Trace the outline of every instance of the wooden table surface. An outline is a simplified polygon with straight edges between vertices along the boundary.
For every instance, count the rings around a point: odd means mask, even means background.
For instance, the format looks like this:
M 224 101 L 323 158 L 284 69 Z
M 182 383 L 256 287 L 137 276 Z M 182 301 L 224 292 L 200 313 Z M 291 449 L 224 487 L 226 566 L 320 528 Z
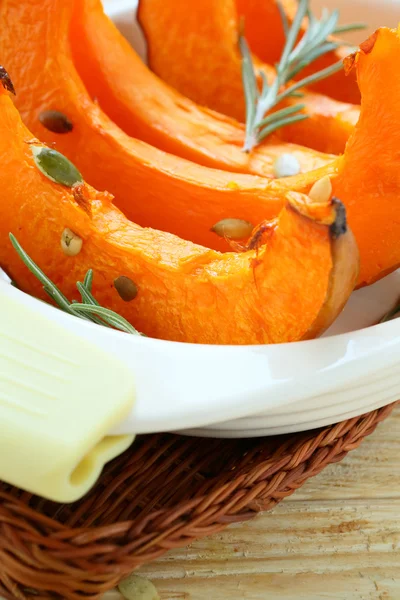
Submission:
M 220 534 L 195 542 L 191 546 L 172 552 L 155 562 L 141 569 L 140 573 L 156 584 L 161 600 L 400 600 L 400 407 L 386 422 L 355 451 L 341 463 L 329 467 L 271 512 L 259 516 L 252 521 L 232 526 Z

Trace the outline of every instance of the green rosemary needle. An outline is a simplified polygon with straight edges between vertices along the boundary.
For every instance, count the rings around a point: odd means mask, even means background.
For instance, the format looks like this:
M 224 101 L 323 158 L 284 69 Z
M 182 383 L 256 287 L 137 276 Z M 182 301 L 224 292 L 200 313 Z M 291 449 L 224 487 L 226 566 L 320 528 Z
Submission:
M 266 137 L 278 129 L 308 118 L 302 111 L 306 105 L 299 103 L 270 113 L 281 101 L 289 97 L 303 97 L 299 89 L 329 77 L 343 68 L 343 62 L 339 61 L 328 67 L 298 81 L 290 83 L 303 69 L 325 54 L 339 48 L 345 42 L 331 39 L 332 34 L 352 31 L 364 28 L 364 24 L 338 26 L 339 11 L 335 10 L 331 12 L 324 8 L 320 20 L 315 17 L 309 7 L 309 0 L 299 0 L 297 11 L 290 27 L 283 8 L 279 1 L 277 2 L 281 17 L 286 40 L 279 63 L 276 66 L 276 75 L 270 83 L 262 70 L 259 74 L 261 79 L 261 90 L 258 86 L 257 78 L 250 50 L 244 36 L 239 35 L 239 46 L 242 57 L 242 78 L 246 109 L 246 126 L 244 151 L 249 152 Z M 304 17 L 308 17 L 308 26 L 300 41 L 296 43 L 300 33 Z
M 38 266 L 30 257 L 18 242 L 14 235 L 10 233 L 9 235 L 12 245 L 23 262 L 34 276 L 39 280 L 48 295 L 60 309 L 72 315 L 106 327 L 110 327 L 131 334 L 141 335 L 126 319 L 114 312 L 106 308 L 100 306 L 98 302 L 92 294 L 93 271 L 89 270 L 86 274 L 83 282 L 77 282 L 77 288 L 81 296 L 81 303 L 74 301 L 70 302 L 54 283 L 50 280 Z

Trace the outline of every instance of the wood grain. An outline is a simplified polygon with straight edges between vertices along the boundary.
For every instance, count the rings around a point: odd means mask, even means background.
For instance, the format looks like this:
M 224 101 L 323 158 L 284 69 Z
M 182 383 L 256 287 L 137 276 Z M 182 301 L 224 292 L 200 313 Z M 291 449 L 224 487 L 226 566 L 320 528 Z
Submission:
M 327 600 L 400 600 L 400 407 L 390 419 L 381 425 L 375 433 L 341 463 L 331 466 L 271 512 L 261 515 L 252 521 L 232 526 L 224 532 L 168 554 L 159 560 L 141 569 L 140 573 L 154 582 L 162 600 Z

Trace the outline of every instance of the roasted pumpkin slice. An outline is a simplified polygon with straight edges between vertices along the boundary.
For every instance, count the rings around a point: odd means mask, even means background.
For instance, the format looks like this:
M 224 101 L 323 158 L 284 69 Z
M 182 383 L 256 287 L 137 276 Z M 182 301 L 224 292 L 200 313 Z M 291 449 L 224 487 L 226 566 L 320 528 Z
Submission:
M 82 182 L 73 187 L 73 175 L 79 181 L 79 173 L 54 159 L 54 151 L 33 140 L 32 135 L 24 126 L 6 91 L 1 87 L 0 102 L 0 152 L 3 159 L 0 180 L 3 197 L 8 200 L 0 204 L 0 263 L 23 290 L 43 298 L 43 290 L 17 256 L 8 239 L 8 232 L 13 232 L 30 255 L 70 299 L 74 296 L 75 285 L 90 267 L 94 270 L 94 294 L 101 304 L 121 314 L 147 335 L 173 340 L 219 344 L 245 344 L 285 342 L 317 335 L 332 322 L 349 297 L 357 276 L 358 251 L 351 232 L 347 229 L 344 208 L 339 201 L 332 200 L 322 205 L 313 203 L 306 195 L 290 196 L 276 221 L 267 225 L 267 243 L 251 251 L 222 254 L 180 239 L 168 233 L 142 228 L 131 222 L 113 206 L 110 194 L 98 192 Z M 120 285 L 121 277 L 136 294 L 126 295 Z M 74 252 L 70 251 L 71 239 L 75 241 Z
M 347 69 L 356 70 L 362 96 L 362 109 L 359 123 L 347 146 L 345 155 L 342 159 L 338 175 L 334 180 L 334 190 L 345 200 L 351 226 L 356 236 L 361 255 L 361 268 L 359 284 L 369 284 L 400 266 L 400 70 L 392 67 L 400 62 L 400 42 L 399 31 L 381 28 L 360 46 L 360 51 L 347 60 Z
M 244 122 L 245 107 L 241 71 L 241 58 L 238 45 L 238 23 L 235 0 L 204 0 L 200 2 L 184 3 L 179 0 L 140 0 L 138 17 L 148 43 L 148 58 L 150 67 L 161 78 L 194 101 Z M 339 154 L 343 152 L 346 142 L 358 119 L 359 107 L 334 100 L 309 91 L 301 101 L 306 105 L 305 112 L 309 115 L 308 119 L 279 130 L 283 140 L 308 146 L 324 152 Z M 254 59 L 257 70 L 262 70 L 270 80 L 275 76 L 273 67 Z M 288 103 L 298 102 L 295 98 Z
M 207 168 L 163 152 L 143 142 L 127 136 L 106 116 L 88 94 L 74 67 L 71 57 L 68 36 L 74 2 L 70 0 L 0 0 L 0 55 L 8 67 L 17 90 L 15 102 L 26 125 L 39 139 L 52 144 L 75 163 L 90 184 L 114 194 L 117 206 L 130 218 L 144 226 L 165 230 L 195 242 L 217 249 L 229 249 L 225 240 L 210 231 L 214 224 L 227 217 L 244 219 L 255 225 L 264 219 L 275 216 L 282 206 L 283 194 L 290 189 L 303 192 L 315 179 L 315 172 L 305 173 L 293 184 L 288 181 L 268 180 L 257 176 L 233 173 Z M 335 167 L 329 165 L 326 169 L 334 173 Z M 29 66 L 25 59 L 29 54 Z M 35 21 L 35 28 L 29 25 Z
M 255 55 L 268 64 L 278 63 L 285 41 L 282 21 L 277 0 L 236 0 L 236 6 L 239 19 L 244 19 L 246 38 Z M 360 104 L 360 93 L 354 73 L 347 75 L 343 69 L 328 78 L 317 82 L 309 88 L 313 90 L 344 102 Z M 345 58 L 349 54 L 348 47 L 342 47 L 321 57 L 302 71 L 302 78 L 323 69 Z M 298 5 L 297 0 L 279 0 L 289 24 L 291 24 L 296 13 Z M 308 24 L 308 20 L 305 18 L 302 30 L 303 34 Z
M 72 0 L 1 0 L 0 5 L 0 54 L 9 64 L 17 90 L 16 103 L 26 124 L 43 141 L 50 143 L 73 160 L 88 181 L 100 189 L 109 189 L 116 197 L 116 204 L 131 218 L 142 225 L 169 231 L 181 237 L 217 250 L 229 250 L 230 246 L 224 238 L 216 235 L 214 226 L 222 220 L 232 218 L 246 221 L 255 226 L 262 221 L 276 216 L 282 206 L 288 191 L 307 192 L 315 182 L 327 175 L 331 177 L 335 193 L 348 207 L 351 228 L 355 231 L 361 251 L 361 269 L 358 285 L 369 284 L 400 265 L 400 230 L 395 199 L 399 194 L 396 154 L 391 148 L 397 148 L 396 131 L 400 129 L 397 105 L 393 100 L 397 95 L 396 71 L 388 78 L 377 73 L 387 73 L 400 56 L 396 34 L 383 30 L 382 36 L 391 40 L 390 52 L 377 52 L 371 42 L 361 45 L 360 58 L 352 57 L 346 64 L 356 64 L 363 98 L 362 117 L 346 149 L 344 157 L 325 167 L 294 177 L 269 181 L 256 176 L 230 173 L 204 167 L 160 151 L 142 142 L 128 137 L 108 119 L 90 98 L 71 61 L 67 36 L 71 18 Z M 56 133 L 50 110 L 60 111 L 58 125 L 65 133 Z M 368 174 L 368 187 L 363 182 L 364 174 Z M 50 116 L 51 125 L 41 123 Z M 390 194 L 382 193 L 390 183 Z M 35 22 L 34 29 L 28 25 L 33 18 Z
M 197 105 L 171 88 L 151 72 L 104 13 L 100 0 L 77 0 L 70 30 L 70 40 L 75 66 L 92 98 L 96 98 L 100 106 L 110 118 L 128 134 L 147 142 L 161 149 L 206 166 L 236 172 L 250 173 L 270 178 L 274 176 L 273 162 L 283 152 L 295 155 L 303 172 L 317 168 L 333 160 L 333 156 L 320 153 L 306 147 L 283 143 L 279 139 L 272 137 L 249 154 L 242 151 L 244 143 L 244 125 L 229 118 Z

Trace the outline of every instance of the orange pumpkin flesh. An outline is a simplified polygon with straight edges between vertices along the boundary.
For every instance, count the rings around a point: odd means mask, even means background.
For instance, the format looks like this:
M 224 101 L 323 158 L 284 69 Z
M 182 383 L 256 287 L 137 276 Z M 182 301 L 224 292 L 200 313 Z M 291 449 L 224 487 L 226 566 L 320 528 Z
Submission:
M 204 0 L 192 3 L 183 3 L 179 0 L 140 0 L 138 17 L 147 40 L 149 64 L 153 71 L 165 81 L 196 102 L 244 122 L 245 108 L 241 72 L 241 58 L 238 46 L 238 21 L 234 0 Z M 286 141 L 305 145 L 324 152 L 338 154 L 342 152 L 359 116 L 359 107 L 337 101 L 308 91 L 300 101 L 306 105 L 305 112 L 309 115 L 309 119 L 281 129 L 279 135 Z M 257 71 L 262 69 L 270 80 L 274 77 L 274 68 L 254 58 Z M 288 102 L 299 103 L 298 98 Z
M 345 203 L 348 210 L 348 218 L 357 240 L 360 249 L 361 259 L 360 285 L 369 284 L 400 266 L 400 212 L 399 208 L 400 186 L 399 150 L 400 146 L 400 111 L 398 101 L 400 97 L 400 71 L 393 66 L 398 65 L 400 54 L 400 41 L 398 31 L 382 28 L 361 46 L 360 50 L 349 62 L 356 71 L 362 95 L 361 112 L 360 120 L 353 135 L 349 141 L 337 176 L 334 180 L 334 190 Z
M 104 13 L 100 0 L 76 0 L 70 31 L 70 43 L 76 68 L 92 98 L 96 98 L 99 105 L 110 118 L 128 134 L 163 150 L 209 167 L 237 172 L 250 173 L 266 177 L 274 177 L 273 162 L 283 152 L 292 153 L 299 161 L 303 173 L 333 161 L 334 157 L 294 144 L 286 144 L 273 136 L 249 154 L 243 152 L 244 138 L 244 125 L 229 118 L 197 105 L 171 88 L 154 75 L 142 61 Z
M 236 0 L 236 6 L 239 19 L 244 18 L 246 38 L 254 54 L 266 63 L 271 64 L 278 62 L 285 40 L 281 17 L 276 0 Z M 354 73 L 347 75 L 343 69 L 328 78 L 317 82 L 309 88 L 313 90 L 344 102 L 360 104 L 360 93 Z M 318 59 L 300 73 L 302 78 L 325 68 L 343 59 L 348 53 L 348 48 L 341 47 Z M 287 17 L 289 24 L 291 24 L 296 13 L 298 4 L 296 0 L 280 0 L 281 5 Z M 303 35 L 309 21 L 305 19 L 301 31 Z
M 400 116 L 396 101 L 400 93 L 400 80 L 397 70 L 392 68 L 400 58 L 400 45 L 398 32 L 383 27 L 361 46 L 360 51 L 346 62 L 356 71 L 362 95 L 362 107 L 360 120 L 347 145 L 344 156 L 331 167 L 331 176 L 335 195 L 343 200 L 347 208 L 349 223 L 356 237 L 360 249 L 361 265 L 358 286 L 369 285 L 400 266 L 400 217 L 397 204 L 400 191 L 399 171 L 397 161 L 397 149 L 400 145 L 398 134 L 400 130 Z M 284 181 L 274 182 L 275 192 L 270 188 L 271 195 L 282 193 L 278 190 L 283 184 L 290 189 L 299 189 L 299 182 L 297 177 Z M 317 178 L 322 177 L 324 169 L 321 169 Z M 313 173 L 307 174 L 311 181 Z
M 210 231 L 214 224 L 227 217 L 246 219 L 255 225 L 261 221 L 275 216 L 282 206 L 284 194 L 290 189 L 305 191 L 319 175 L 312 172 L 303 174 L 293 182 L 267 179 L 251 175 L 233 173 L 207 168 L 163 152 L 141 141 L 128 137 L 111 121 L 91 99 L 77 73 L 71 59 L 68 36 L 74 0 L 1 0 L 0 5 L 0 54 L 17 88 L 15 102 L 24 122 L 33 134 L 43 141 L 52 144 L 75 163 L 87 181 L 98 189 L 110 191 L 116 197 L 115 203 L 129 218 L 142 225 L 164 230 L 209 247 L 224 250 L 229 249 L 228 243 Z M 39 119 L 40 113 L 49 110 L 56 110 L 66 115 L 74 127 L 69 133 L 56 134 L 45 128 Z M 325 169 L 334 172 L 335 166 L 328 165 Z M 35 28 L 28 25 L 35 21 Z M 26 58 L 29 54 L 29 69 Z
M 50 181 L 35 165 L 32 152 L 32 134 L 26 129 L 6 92 L 0 88 L 0 152 L 3 159 L 0 180 L 3 197 L 8 200 L 0 204 L 0 263 L 23 290 L 42 298 L 44 294 L 39 283 L 27 270 L 7 239 L 8 231 L 13 232 L 30 255 L 69 298 L 76 296 L 75 284 L 90 267 L 94 270 L 94 293 L 101 304 L 118 312 L 148 335 L 173 340 L 222 344 L 247 344 L 281 342 L 302 339 L 311 329 L 315 335 L 331 324 L 351 291 L 342 287 L 342 294 L 327 315 L 324 311 L 334 287 L 332 280 L 338 273 L 335 247 L 339 244 L 347 244 L 346 260 L 342 262 L 348 278 L 354 282 L 357 274 L 357 248 L 350 230 L 346 232 L 342 205 L 333 201 L 315 207 L 305 196 L 300 213 L 295 202 L 290 201 L 280 214 L 275 227 L 270 229 L 268 243 L 256 251 L 222 254 L 180 239 L 168 233 L 142 228 L 131 222 L 113 206 L 110 196 L 86 186 L 84 208 L 77 202 L 72 189 Z M 73 257 L 64 255 L 60 242 L 64 228 L 68 228 L 83 240 L 82 252 Z M 136 284 L 139 294 L 130 302 L 123 301 L 112 283 L 120 276 L 127 277 Z
M 129 138 L 110 122 L 90 99 L 71 62 L 66 34 L 70 23 L 71 3 L 54 0 L 38 1 L 3 0 L 0 4 L 0 23 L 4 24 L 0 37 L 0 52 L 10 69 L 18 92 L 16 102 L 25 121 L 37 136 L 53 144 L 73 160 L 87 179 L 101 189 L 110 188 L 117 196 L 117 201 L 129 217 L 143 225 L 165 230 L 215 249 L 230 250 L 227 242 L 210 231 L 214 224 L 228 217 L 243 219 L 256 225 L 266 219 L 274 217 L 281 208 L 288 191 L 307 192 L 315 181 L 329 174 L 337 197 L 341 198 L 348 207 L 351 225 L 361 249 L 361 267 L 358 285 L 369 284 L 397 267 L 400 262 L 398 212 L 394 198 L 398 195 L 396 162 L 391 157 L 397 142 L 393 133 L 398 115 L 397 106 L 392 99 L 397 97 L 396 78 L 385 79 L 399 55 L 396 43 L 392 42 L 393 55 L 388 57 L 374 48 L 369 54 L 361 50 L 363 60 L 356 60 L 363 100 L 362 117 L 346 149 L 345 156 L 326 167 L 296 177 L 271 181 L 249 175 L 228 173 L 202 167 L 159 151 L 141 142 Z M 46 130 L 38 121 L 39 112 L 50 109 L 59 109 L 72 119 L 74 127 L 70 133 L 57 135 Z M 390 182 L 390 194 L 381 194 L 387 183 L 382 184 L 381 173 L 385 173 L 385 181 Z M 376 166 L 388 155 L 389 159 L 380 172 Z M 33 67 L 27 68 L 26 58 L 29 54 Z M 364 173 L 369 173 L 367 187 L 363 182 Z M 35 18 L 35 29 L 25 25 Z M 386 74 L 374 79 L 374 71 Z M 376 96 L 382 99 L 379 106 L 375 101 Z

